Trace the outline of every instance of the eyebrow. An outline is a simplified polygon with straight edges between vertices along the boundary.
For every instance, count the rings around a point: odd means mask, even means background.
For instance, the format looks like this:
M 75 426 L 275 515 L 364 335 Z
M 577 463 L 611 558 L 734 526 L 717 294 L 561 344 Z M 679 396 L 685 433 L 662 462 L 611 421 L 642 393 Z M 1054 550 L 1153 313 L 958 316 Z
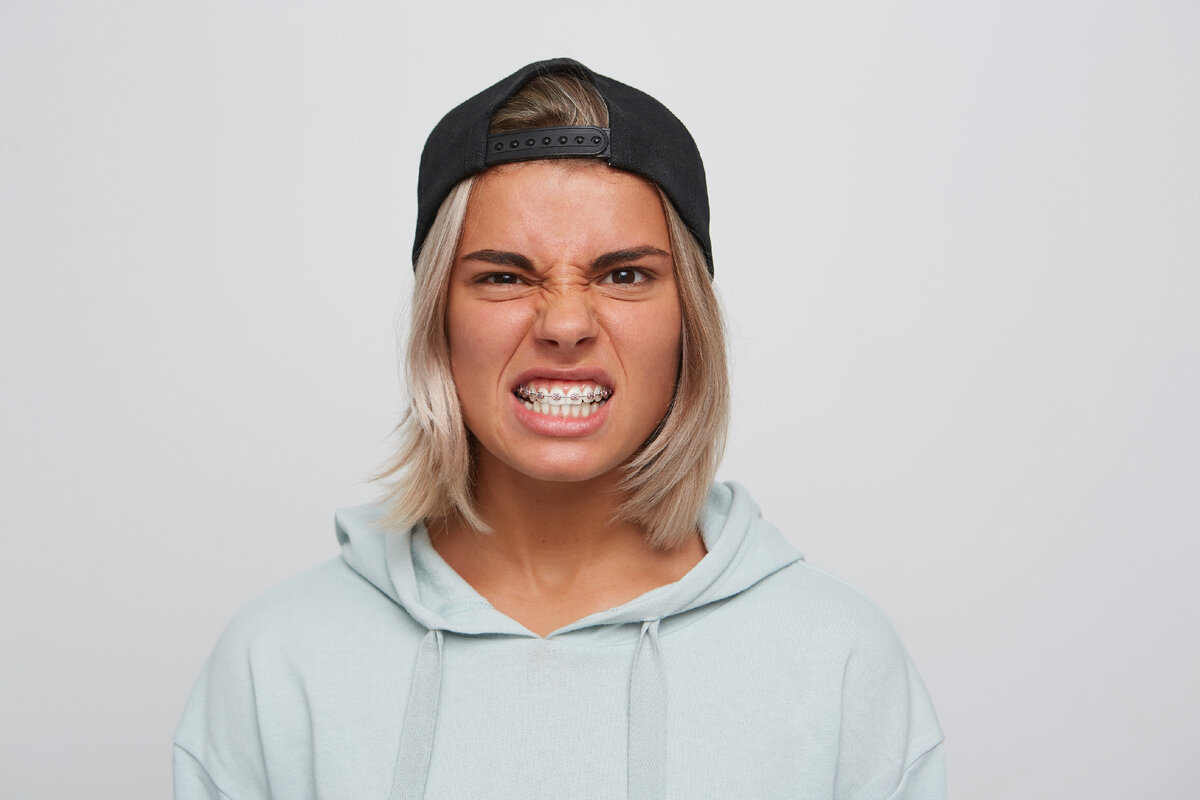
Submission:
M 534 272 L 533 266 L 529 259 L 520 254 L 512 252 L 484 249 L 462 256 L 462 260 L 474 260 L 481 261 L 499 266 L 503 266 L 517 269 L 528 272 Z
M 665 256 L 670 257 L 669 253 L 653 246 L 645 245 L 640 247 L 610 252 L 602 255 L 593 260 L 589 267 L 589 272 L 598 272 L 621 263 L 635 261 L 646 256 Z
M 663 256 L 670 257 L 670 253 L 654 246 L 644 245 L 642 246 L 614 251 L 600 255 L 589 264 L 588 271 L 594 273 L 622 263 L 634 261 L 647 256 Z M 462 260 L 475 260 L 528 272 L 535 272 L 532 262 L 526 256 L 513 252 L 484 249 L 462 256 Z

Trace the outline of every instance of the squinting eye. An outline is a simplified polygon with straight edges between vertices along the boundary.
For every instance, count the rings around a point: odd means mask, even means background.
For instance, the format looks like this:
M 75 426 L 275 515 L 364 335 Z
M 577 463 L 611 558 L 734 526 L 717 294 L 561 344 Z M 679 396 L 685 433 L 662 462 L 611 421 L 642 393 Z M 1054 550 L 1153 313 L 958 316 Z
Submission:
M 523 283 L 520 277 L 511 273 L 491 273 L 480 277 L 477 282 L 488 284 L 513 285 Z
M 646 276 L 640 270 L 629 268 L 616 270 L 606 275 L 602 282 L 607 283 L 628 285 L 646 281 Z

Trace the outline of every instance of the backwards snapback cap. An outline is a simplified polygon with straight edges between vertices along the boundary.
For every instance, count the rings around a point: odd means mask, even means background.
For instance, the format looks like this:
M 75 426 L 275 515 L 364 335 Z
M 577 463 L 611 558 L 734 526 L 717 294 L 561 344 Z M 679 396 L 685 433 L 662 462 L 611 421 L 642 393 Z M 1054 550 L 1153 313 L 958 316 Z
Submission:
M 656 183 L 663 190 L 703 250 L 711 277 L 713 264 L 709 234 L 709 209 L 704 167 L 696 144 L 682 122 L 656 99 L 636 89 L 596 73 L 576 61 L 563 58 L 532 63 L 476 95 L 446 114 L 428 137 L 422 154 L 418 183 L 418 216 L 413 252 L 413 266 L 444 198 L 457 183 L 496 164 L 547 158 L 600 158 L 615 168 L 640 175 Z M 493 113 L 535 77 L 561 72 L 569 72 L 593 85 L 602 97 L 609 111 L 608 128 L 586 126 L 548 127 L 489 135 Z

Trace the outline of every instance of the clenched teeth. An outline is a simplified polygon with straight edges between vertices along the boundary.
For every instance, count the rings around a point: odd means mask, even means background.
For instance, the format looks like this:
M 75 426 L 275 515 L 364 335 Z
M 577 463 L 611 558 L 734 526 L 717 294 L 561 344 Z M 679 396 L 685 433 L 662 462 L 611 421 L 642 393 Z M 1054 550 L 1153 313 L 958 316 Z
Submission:
M 524 403 L 526 408 L 540 414 L 565 417 L 588 417 L 612 396 L 612 389 L 593 383 L 569 384 L 558 383 L 531 384 L 519 386 L 514 392 Z

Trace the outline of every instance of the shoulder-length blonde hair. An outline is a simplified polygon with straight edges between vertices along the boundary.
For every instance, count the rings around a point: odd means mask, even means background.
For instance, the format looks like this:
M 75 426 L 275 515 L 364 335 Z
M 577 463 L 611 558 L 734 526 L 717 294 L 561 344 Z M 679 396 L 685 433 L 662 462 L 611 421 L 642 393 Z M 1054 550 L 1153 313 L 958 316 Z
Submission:
M 701 248 L 664 193 L 658 189 L 668 229 L 682 313 L 681 364 L 674 397 L 666 415 L 648 442 L 624 466 L 616 517 L 642 527 L 650 543 L 665 550 L 677 546 L 695 531 L 727 437 L 730 395 L 723 320 Z M 397 455 L 379 477 L 387 481 L 385 524 L 406 527 L 424 519 L 457 517 L 481 532 L 490 529 L 477 510 L 473 497 L 474 457 L 453 381 L 445 323 L 449 278 L 474 180 L 471 176 L 454 187 L 443 202 L 418 257 L 407 348 L 408 406 L 398 427 L 399 445 Z M 493 115 L 492 134 L 539 127 L 609 124 L 604 101 L 589 83 L 567 72 L 536 77 Z

